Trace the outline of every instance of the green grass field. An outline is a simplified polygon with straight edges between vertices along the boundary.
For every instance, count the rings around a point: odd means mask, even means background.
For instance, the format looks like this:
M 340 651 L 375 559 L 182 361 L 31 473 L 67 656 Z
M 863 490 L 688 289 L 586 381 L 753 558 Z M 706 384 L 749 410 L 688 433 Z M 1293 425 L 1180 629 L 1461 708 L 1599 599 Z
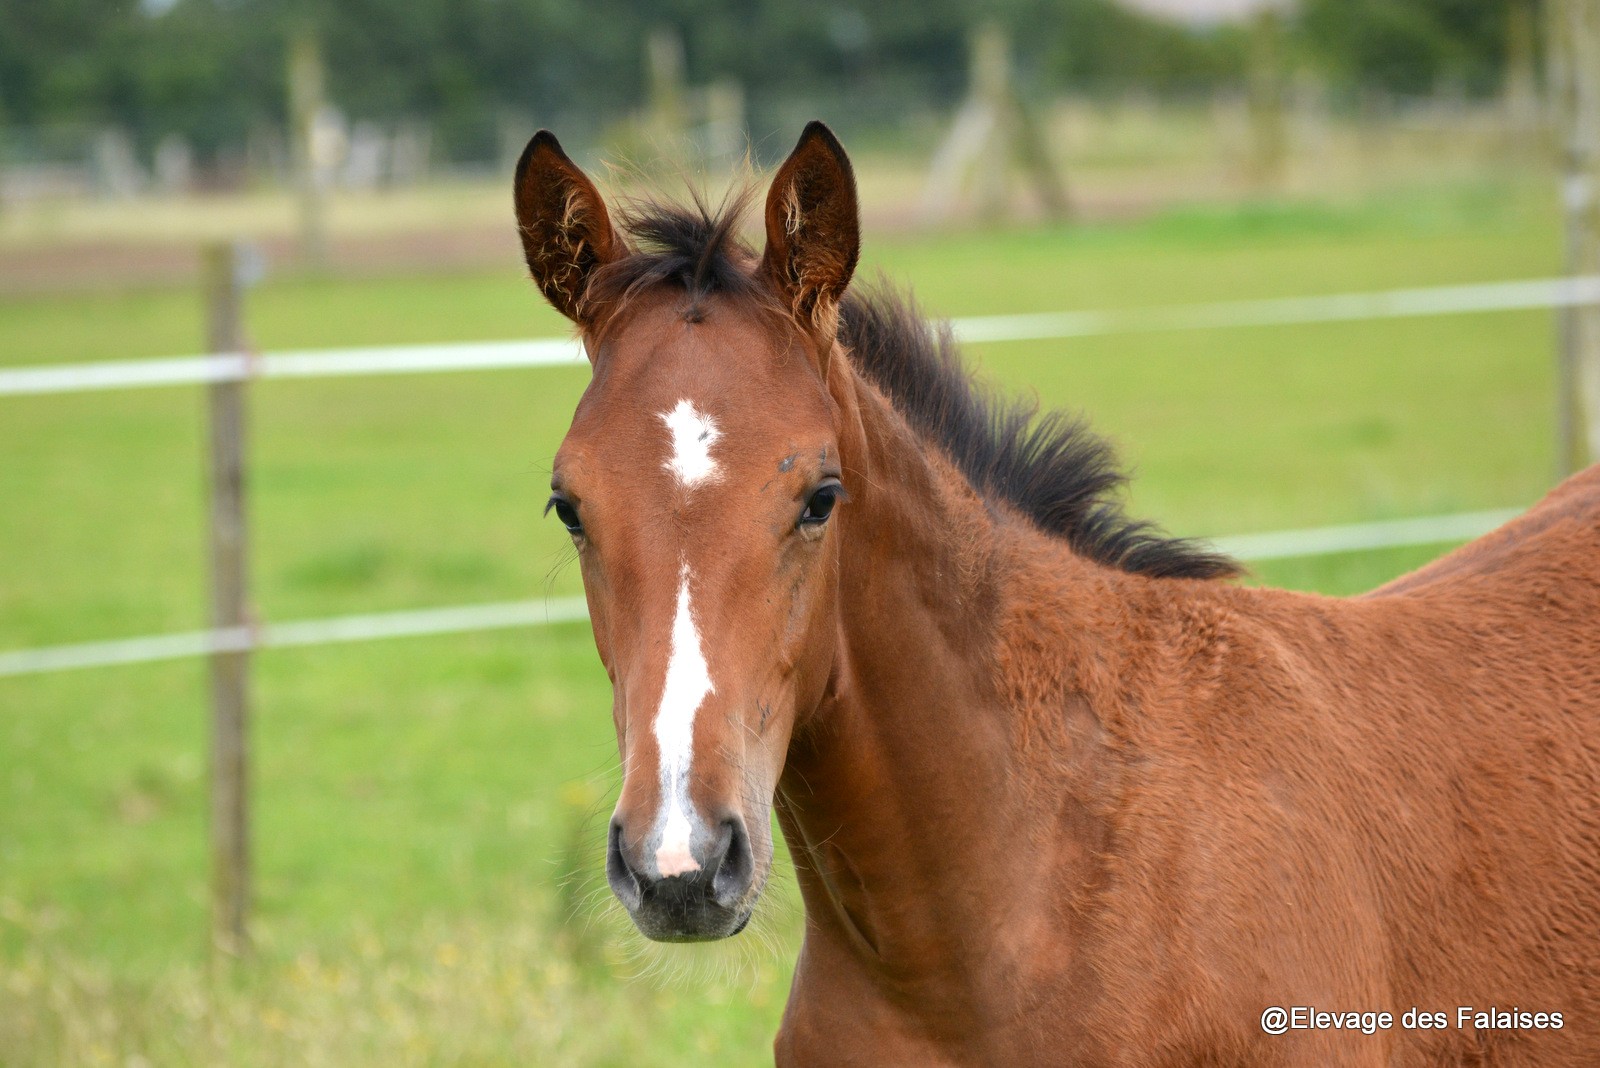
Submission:
M 274 652 L 258 657 L 254 729 L 259 959 L 226 975 L 206 971 L 204 665 L 185 662 L 0 680 L 0 1064 L 687 1064 L 713 1053 L 732 1065 L 763 1062 L 781 1009 L 800 921 L 789 880 L 780 880 L 754 930 L 724 946 L 655 948 L 630 935 L 605 896 L 599 849 L 616 784 L 608 689 L 583 625 Z M 1089 413 L 1138 469 L 1132 507 L 1182 534 L 1214 535 L 1532 503 L 1552 479 L 1552 316 L 1533 312 L 983 346 L 970 354 L 992 380 Z M 264 619 L 286 619 L 578 592 L 557 524 L 541 520 L 548 465 L 587 372 L 547 370 L 258 384 L 253 393 L 254 596 Z M 867 240 L 868 267 L 912 286 L 930 312 L 966 315 L 1304 294 L 1553 275 L 1560 265 L 1555 203 L 1536 185 L 1485 183 L 1395 192 L 1362 202 L 1189 210 L 1129 226 Z M 202 398 L 194 389 L 0 399 L 0 649 L 195 628 L 203 623 Z M 440 278 L 272 279 L 249 296 L 250 332 L 266 348 L 552 335 L 564 329 L 510 262 L 503 271 Z M 0 365 L 147 357 L 197 351 L 201 332 L 199 299 L 189 290 L 0 300 Z M 1258 569 L 1257 580 L 1345 594 L 1373 586 L 1438 554 L 1435 547 L 1281 562 Z

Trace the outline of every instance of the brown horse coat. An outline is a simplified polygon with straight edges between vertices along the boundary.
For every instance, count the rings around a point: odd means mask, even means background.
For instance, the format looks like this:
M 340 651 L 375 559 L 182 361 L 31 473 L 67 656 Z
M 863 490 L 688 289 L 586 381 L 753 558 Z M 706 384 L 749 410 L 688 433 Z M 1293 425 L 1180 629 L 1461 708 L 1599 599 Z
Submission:
M 1219 583 L 1228 563 L 1123 519 L 1106 496 L 1117 478 L 1080 426 L 1047 423 L 1042 437 L 969 392 L 951 353 L 889 298 L 843 298 L 856 255 L 854 190 L 842 148 L 814 124 L 773 183 L 761 263 L 739 246 L 728 217 L 648 214 L 617 232 L 595 190 L 544 133 L 518 167 L 518 215 L 535 280 L 579 324 L 597 370 L 556 462 L 554 505 L 578 542 L 600 655 L 612 678 L 625 781 L 611 835 L 607 874 L 643 931 L 667 939 L 720 937 L 743 928 L 772 860 L 765 827 L 772 806 L 795 859 L 808 925 L 776 1054 L 779 1065 L 1331 1066 L 1576 1068 L 1600 1064 L 1600 467 L 1573 478 L 1515 523 L 1365 597 L 1342 599 Z M 1264 1009 L 1391 1013 L 1388 1026 L 1263 1029 Z
M 968 524 L 953 570 L 984 560 L 953 635 L 930 627 L 926 647 L 965 677 L 976 662 L 989 667 L 953 705 L 929 714 L 955 686 L 917 657 L 820 715 L 850 722 L 868 741 L 836 730 L 788 758 L 806 792 L 779 798 L 811 919 L 780 1051 L 780 1064 L 898 1064 L 1560 1066 L 1600 1065 L 1600 467 L 1593 468 L 1504 529 L 1364 598 L 1348 599 L 1130 575 L 1087 564 L 1027 526 Z M 1448 1014 L 1445 1029 L 1264 1034 L 1257 1021 L 1267 1006 Z M 1490 1030 L 1456 1024 L 1463 1008 L 1563 1012 L 1562 1030 Z M 838 768 L 881 746 L 882 774 L 840 785 Z M 867 633 L 890 624 L 876 613 L 860 621 Z M 857 1061 L 841 1033 L 862 1033 Z

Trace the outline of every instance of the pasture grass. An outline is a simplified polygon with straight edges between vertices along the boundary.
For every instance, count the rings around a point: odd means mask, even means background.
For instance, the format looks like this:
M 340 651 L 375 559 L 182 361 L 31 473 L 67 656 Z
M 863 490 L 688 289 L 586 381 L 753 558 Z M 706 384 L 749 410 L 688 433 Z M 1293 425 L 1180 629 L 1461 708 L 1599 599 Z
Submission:
M 267 653 L 257 657 L 254 730 L 259 958 L 215 974 L 206 967 L 205 669 L 189 662 L 0 680 L 0 1064 L 619 1064 L 758 1063 L 768 1056 L 801 922 L 790 880 L 779 877 L 753 934 L 703 950 L 652 947 L 630 933 L 607 902 L 598 859 L 616 783 L 608 688 L 583 625 Z M 1532 503 L 1552 479 L 1552 319 L 1547 313 L 1509 313 L 1324 326 L 1157 334 L 978 347 L 970 355 L 996 383 L 1090 413 L 1137 467 L 1132 506 L 1181 534 L 1221 534 Z M 252 389 L 252 585 L 263 618 L 284 619 L 578 592 L 556 524 L 541 520 L 549 459 L 587 375 L 580 368 L 259 384 Z M 1540 276 L 1559 269 L 1555 205 L 1532 187 L 1479 181 L 1349 203 L 1305 202 L 1177 211 L 1134 225 L 867 240 L 867 258 L 939 314 L 964 315 L 1257 297 Z M 203 624 L 202 395 L 191 389 L 0 400 L 0 649 L 192 628 Z M 249 296 L 249 329 L 264 348 L 551 335 L 564 329 L 515 270 L 428 278 L 272 279 Z M 194 293 L 161 289 L 0 301 L 0 364 L 163 356 L 196 350 L 202 329 Z M 1366 589 L 1432 558 L 1442 546 L 1264 563 L 1253 579 L 1340 594 Z

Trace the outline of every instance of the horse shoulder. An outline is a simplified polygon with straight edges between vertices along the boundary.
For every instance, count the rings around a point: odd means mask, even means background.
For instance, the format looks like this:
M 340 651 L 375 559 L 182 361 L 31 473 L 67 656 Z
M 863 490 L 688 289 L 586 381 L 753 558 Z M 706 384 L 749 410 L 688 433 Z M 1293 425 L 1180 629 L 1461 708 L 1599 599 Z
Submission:
M 1213 1022 L 1239 1017 L 1244 1002 L 1334 991 L 1355 1003 L 1417 1005 L 1428 999 L 1486 999 L 1508 986 L 1586 1014 L 1600 1004 L 1594 917 L 1600 913 L 1591 860 L 1600 845 L 1596 750 L 1587 740 L 1600 718 L 1600 676 L 1584 666 L 1600 657 L 1595 627 L 1572 624 L 1600 613 L 1600 581 L 1590 579 L 1580 601 L 1559 604 L 1544 615 L 1505 596 L 1481 613 L 1481 598 L 1387 597 L 1344 599 L 1267 589 L 1203 585 L 1173 599 L 1166 663 L 1175 682 L 1159 704 L 1145 709 L 1134 807 L 1120 813 L 1118 839 L 1133 848 L 1117 860 L 1125 888 L 1167 888 L 1158 902 L 1129 892 L 1106 904 L 1123 912 L 1110 927 L 1138 933 L 1113 956 L 1134 966 L 1111 968 L 1126 990 L 1145 990 L 1141 945 L 1163 946 L 1166 972 L 1230 978 L 1223 986 L 1235 996 Z M 1593 559 L 1600 478 L 1592 476 L 1551 496 L 1519 533 L 1521 553 L 1595 571 L 1593 563 L 1573 561 L 1585 543 Z M 1386 966 L 1395 937 L 1417 967 L 1416 974 Z M 1531 944 L 1548 947 L 1542 963 L 1518 950 Z M 1256 950 L 1275 945 L 1270 969 Z M 1441 1038 L 1448 1058 L 1463 1052 Z

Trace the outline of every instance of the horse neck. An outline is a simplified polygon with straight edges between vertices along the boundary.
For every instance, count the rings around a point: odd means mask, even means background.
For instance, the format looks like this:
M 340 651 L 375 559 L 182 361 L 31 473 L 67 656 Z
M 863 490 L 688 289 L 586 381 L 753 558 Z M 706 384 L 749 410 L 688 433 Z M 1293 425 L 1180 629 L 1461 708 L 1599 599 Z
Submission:
M 1048 857 L 1023 843 L 1036 837 L 1039 819 L 1017 757 L 1026 741 L 1008 652 L 1017 583 L 1031 580 L 1014 563 L 1020 549 L 1056 545 L 1019 521 L 1000 520 L 941 455 L 921 444 L 879 393 L 852 373 L 829 377 L 844 424 L 841 449 L 851 501 L 842 515 L 835 669 L 827 698 L 799 727 L 791 747 L 778 799 L 779 816 L 793 853 L 813 930 L 881 967 L 906 974 L 963 967 L 962 946 L 995 946 L 979 932 L 998 930 L 1007 910 L 994 906 L 1031 884 Z M 1052 566 L 1094 588 L 1094 568 L 1052 549 Z M 952 930 L 971 932 L 971 938 L 952 939 Z

